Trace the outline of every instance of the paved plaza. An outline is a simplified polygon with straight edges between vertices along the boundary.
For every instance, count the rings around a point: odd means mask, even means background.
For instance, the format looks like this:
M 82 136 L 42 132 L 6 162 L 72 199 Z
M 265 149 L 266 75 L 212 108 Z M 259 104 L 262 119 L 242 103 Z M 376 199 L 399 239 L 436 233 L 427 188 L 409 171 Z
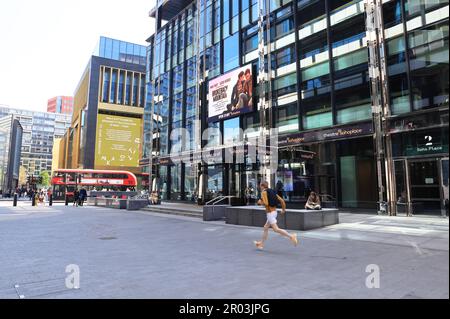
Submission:
M 101 208 L 64 206 L 60 204 L 50 207 L 31 207 L 30 202 L 19 202 L 19 207 L 13 208 L 10 202 L 1 201 L 0 206 L 0 298 L 183 298 L 389 298 L 449 298 L 449 247 L 448 218 L 432 217 L 395 217 L 341 214 L 341 224 L 314 231 L 298 232 L 301 244 L 295 248 L 287 240 L 271 232 L 265 250 L 255 250 L 252 241 L 260 238 L 263 229 L 228 225 L 223 222 L 204 222 L 200 219 L 138 211 L 132 212 Z M 66 279 L 72 274 L 68 265 L 76 265 L 79 269 L 79 289 L 67 289 Z M 367 288 L 367 277 L 373 275 L 374 266 L 379 268 L 379 288 Z

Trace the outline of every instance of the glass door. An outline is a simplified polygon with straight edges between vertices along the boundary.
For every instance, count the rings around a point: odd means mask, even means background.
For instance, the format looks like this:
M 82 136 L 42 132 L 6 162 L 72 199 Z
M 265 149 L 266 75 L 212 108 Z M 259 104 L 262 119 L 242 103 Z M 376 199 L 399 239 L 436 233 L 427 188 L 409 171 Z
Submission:
M 409 184 L 409 179 L 407 167 L 406 160 L 403 159 L 394 161 L 395 175 L 395 182 L 397 214 L 403 215 L 401 214 L 410 215 L 411 213 L 411 207 L 410 203 L 411 203 Z
M 411 200 L 413 207 L 413 214 L 441 214 L 441 200 L 440 179 L 438 165 L 438 160 L 434 159 L 429 160 L 412 160 L 408 162 L 408 166 L 410 183 Z
M 246 201 L 247 205 L 255 205 L 258 197 L 258 194 L 259 184 L 261 180 L 261 177 L 259 176 L 257 171 L 246 171 L 243 176 L 244 180 L 244 194 Z

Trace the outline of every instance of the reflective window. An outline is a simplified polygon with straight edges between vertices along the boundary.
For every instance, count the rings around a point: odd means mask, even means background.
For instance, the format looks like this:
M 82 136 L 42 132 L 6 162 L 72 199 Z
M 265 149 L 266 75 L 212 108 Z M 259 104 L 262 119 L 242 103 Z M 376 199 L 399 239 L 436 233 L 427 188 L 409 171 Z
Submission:
M 238 117 L 225 121 L 224 122 L 224 145 L 227 145 L 239 142 L 241 140 L 240 131 L 239 121 L 239 117 Z
M 224 72 L 226 72 L 235 68 L 239 66 L 239 33 L 236 33 L 236 34 L 224 40 Z
M 276 111 L 276 124 L 279 130 L 280 134 L 291 132 L 298 131 L 299 127 L 299 118 L 298 114 L 297 103 L 294 103 L 289 105 L 285 106 L 278 107 Z
M 433 107 L 448 106 L 449 88 L 449 61 L 448 20 L 442 23 L 427 26 L 409 33 L 408 38 L 410 51 L 411 85 L 411 90 L 414 110 L 418 110 Z
M 107 68 L 104 70 L 103 77 L 103 90 L 102 88 L 103 94 L 102 101 L 106 103 L 108 102 L 109 95 L 110 77 L 110 70 L 111 69 Z
M 389 88 L 391 112 L 394 114 L 400 114 L 405 112 L 409 112 L 410 108 L 409 97 L 409 88 L 407 76 L 406 56 L 404 38 L 402 34 L 401 36 L 388 40 L 386 44 L 387 56 L 387 68 L 389 79 Z
M 109 103 L 116 103 L 117 86 L 118 78 L 118 70 L 114 69 L 113 68 L 112 74 L 111 87 L 111 91 L 109 101 Z
M 119 81 L 118 92 L 118 99 L 117 103 L 119 104 L 123 104 L 124 102 L 124 93 L 125 75 L 125 71 L 120 71 Z
M 139 81 L 140 79 L 138 74 L 134 74 L 133 85 L 133 99 L 132 104 L 133 106 L 137 106 L 137 100 L 139 96 L 138 95 Z

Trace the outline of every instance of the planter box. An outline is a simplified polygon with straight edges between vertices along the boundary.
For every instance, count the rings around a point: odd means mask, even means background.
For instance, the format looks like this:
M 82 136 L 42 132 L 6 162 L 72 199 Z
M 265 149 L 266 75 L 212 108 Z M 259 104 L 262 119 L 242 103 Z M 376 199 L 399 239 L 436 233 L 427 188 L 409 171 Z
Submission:
M 126 202 L 126 209 L 131 211 L 132 210 L 138 210 L 142 208 L 147 207 L 150 203 L 148 199 L 128 199 Z
M 267 220 L 266 214 L 265 210 L 261 209 L 254 209 L 252 210 L 253 218 L 253 226 L 259 227 L 263 227 L 265 224 Z
M 203 220 L 206 221 L 213 221 L 222 220 L 226 218 L 226 208 L 230 206 L 228 205 L 218 205 L 214 206 L 204 206 L 203 209 Z
M 233 208 L 228 208 L 228 210 L 236 209 L 238 210 L 237 215 L 238 213 L 238 225 L 251 226 L 253 226 L 253 210 L 249 209 L 245 210 L 246 209 L 240 209 L 237 207 L 231 207 Z
M 229 224 L 233 224 L 238 225 L 238 213 L 236 209 L 225 208 L 226 216 L 226 223 Z
M 326 208 L 320 211 L 302 210 L 287 210 L 285 214 L 278 213 L 277 221 L 279 228 L 295 230 L 308 230 L 315 229 L 339 223 L 339 214 L 337 209 L 326 209 Z M 248 226 L 264 227 L 267 219 L 264 208 L 246 206 L 244 207 L 231 207 L 225 208 L 228 224 L 234 224 Z

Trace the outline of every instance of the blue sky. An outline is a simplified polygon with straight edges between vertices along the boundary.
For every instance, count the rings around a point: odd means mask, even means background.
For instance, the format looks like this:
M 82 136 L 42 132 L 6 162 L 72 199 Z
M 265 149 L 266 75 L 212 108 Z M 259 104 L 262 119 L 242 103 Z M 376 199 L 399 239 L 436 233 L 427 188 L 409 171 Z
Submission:
M 47 99 L 59 95 L 72 95 L 98 40 L 101 35 L 145 45 L 145 41 L 154 29 L 154 20 L 148 17 L 148 13 L 155 4 L 155 0 L 38 0 L 0 0 L 0 104 L 18 108 L 46 111 Z

